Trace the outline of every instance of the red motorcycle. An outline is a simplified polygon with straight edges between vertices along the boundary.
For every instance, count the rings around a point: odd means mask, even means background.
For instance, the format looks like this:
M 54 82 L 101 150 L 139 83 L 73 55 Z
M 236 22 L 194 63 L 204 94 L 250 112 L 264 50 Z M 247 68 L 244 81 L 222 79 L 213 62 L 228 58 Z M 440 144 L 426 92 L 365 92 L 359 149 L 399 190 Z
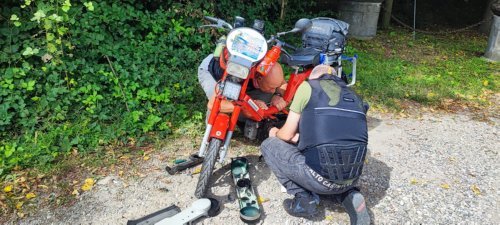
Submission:
M 340 72 L 341 64 L 348 24 L 330 18 L 302 19 L 298 20 L 291 31 L 277 33 L 266 40 L 263 35 L 263 21 L 256 20 L 252 28 L 243 26 L 244 18 L 236 17 L 235 23 L 232 25 L 221 19 L 207 16 L 204 18 L 214 24 L 201 26 L 223 28 L 229 31 L 222 51 L 219 57 L 220 66 L 224 71 L 222 78 L 218 81 L 215 96 L 215 100 L 207 121 L 207 125 L 199 151 L 198 156 L 204 157 L 201 171 L 195 194 L 196 198 L 204 198 L 209 185 L 209 181 L 218 157 L 220 163 L 223 162 L 229 148 L 231 139 L 237 124 L 240 113 L 244 113 L 248 121 L 245 125 L 245 136 L 255 140 L 258 128 L 267 134 L 266 128 L 273 127 L 262 125 L 267 122 L 271 123 L 277 121 L 277 115 L 287 115 L 286 109 L 281 112 L 273 105 L 266 109 L 260 108 L 246 93 L 249 82 L 259 73 L 264 76 L 277 61 L 281 59 L 281 63 L 292 67 L 294 71 L 289 77 L 286 90 L 283 96 L 284 100 L 289 104 L 299 86 L 310 74 L 314 66 L 322 63 L 332 65 Z M 278 39 L 285 34 L 303 32 L 303 37 L 309 38 L 303 44 L 302 48 L 296 48 Z M 234 106 L 233 112 L 229 114 L 219 112 L 222 100 L 230 101 Z M 355 83 L 355 70 L 353 72 L 351 85 Z M 293 54 L 288 53 L 283 47 L 293 50 Z M 331 42 L 325 44 L 323 39 Z M 339 38 L 334 37 L 338 32 Z M 353 64 L 355 69 L 355 57 Z

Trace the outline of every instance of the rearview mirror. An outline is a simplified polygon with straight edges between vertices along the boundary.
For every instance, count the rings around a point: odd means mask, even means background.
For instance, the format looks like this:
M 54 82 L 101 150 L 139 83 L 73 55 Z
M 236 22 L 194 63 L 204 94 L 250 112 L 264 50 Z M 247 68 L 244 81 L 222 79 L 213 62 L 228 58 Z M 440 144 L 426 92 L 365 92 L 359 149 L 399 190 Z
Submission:
M 303 19 L 299 19 L 295 24 L 295 26 L 290 32 L 296 33 L 294 32 L 301 32 L 306 30 L 312 27 L 312 22 L 311 20 L 306 18 L 301 18 Z
M 295 26 L 292 30 L 285 32 L 281 32 L 276 35 L 279 37 L 286 34 L 290 33 L 294 33 L 301 32 L 305 31 L 312 27 L 312 22 L 311 20 L 306 18 L 301 18 L 303 19 L 299 19 L 295 24 Z

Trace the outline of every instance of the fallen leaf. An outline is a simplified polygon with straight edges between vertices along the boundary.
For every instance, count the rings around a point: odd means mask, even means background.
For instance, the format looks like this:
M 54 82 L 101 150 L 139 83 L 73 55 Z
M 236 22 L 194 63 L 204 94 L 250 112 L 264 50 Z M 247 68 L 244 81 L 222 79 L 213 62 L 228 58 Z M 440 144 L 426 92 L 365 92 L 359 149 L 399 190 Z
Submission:
M 29 199 L 27 200 L 35 198 L 36 196 L 37 195 L 32 192 L 31 192 L 26 195 L 26 199 Z
M 125 171 L 120 170 L 118 174 L 120 175 L 118 176 L 123 176 L 124 172 Z
M 5 189 L 3 191 L 6 193 L 11 192 L 13 188 L 13 186 L 11 185 L 9 185 L 3 188 Z
M 449 189 L 450 187 L 450 185 L 446 183 L 444 183 L 440 185 L 441 187 L 441 188 L 445 189 Z
M 94 187 L 95 181 L 95 180 L 91 178 L 87 178 L 81 188 L 83 191 L 87 191 L 91 189 L 92 189 L 93 185 Z
M 325 220 L 330 221 L 334 220 L 333 219 L 333 216 L 329 215 L 327 216 L 325 216 Z
M 270 200 L 267 198 L 265 198 L 261 196 L 258 197 L 258 202 L 261 204 L 265 202 L 268 202 Z
M 471 188 L 474 193 L 474 194 L 479 195 L 481 194 L 481 192 L 478 186 L 476 185 L 472 185 Z
M 193 175 L 196 174 L 200 173 L 201 171 L 201 167 L 197 167 L 197 169 L 196 167 L 192 173 Z
M 22 207 L 24 203 L 22 202 L 18 202 L 15 207 L 16 207 L 16 209 L 20 210 Z
M 144 156 L 143 159 L 145 161 L 149 160 L 150 158 L 150 156 Z
M 20 177 L 20 178 L 15 181 L 21 183 L 27 182 L 25 181 L 27 180 L 26 177 L 22 176 L 24 177 Z

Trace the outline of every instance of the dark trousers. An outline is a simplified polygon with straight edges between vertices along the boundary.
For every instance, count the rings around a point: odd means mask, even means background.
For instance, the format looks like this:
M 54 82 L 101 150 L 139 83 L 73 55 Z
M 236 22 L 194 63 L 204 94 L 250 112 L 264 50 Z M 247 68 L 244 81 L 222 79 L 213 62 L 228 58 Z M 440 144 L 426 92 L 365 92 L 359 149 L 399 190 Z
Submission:
M 266 163 L 274 173 L 280 183 L 287 189 L 287 193 L 294 195 L 299 192 L 308 191 L 318 194 L 324 195 L 333 194 L 341 194 L 352 188 L 355 182 L 350 184 L 337 184 L 324 178 L 305 164 L 305 157 L 296 146 L 283 141 L 276 137 L 270 137 L 261 144 L 261 151 Z

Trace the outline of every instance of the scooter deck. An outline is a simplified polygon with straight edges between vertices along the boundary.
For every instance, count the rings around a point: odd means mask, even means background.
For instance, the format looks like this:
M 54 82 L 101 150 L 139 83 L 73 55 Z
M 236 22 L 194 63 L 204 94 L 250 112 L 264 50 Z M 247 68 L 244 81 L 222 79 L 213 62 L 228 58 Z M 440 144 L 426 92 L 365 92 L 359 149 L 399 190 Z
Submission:
M 240 208 L 240 216 L 243 221 L 248 222 L 252 222 L 257 221 L 260 217 L 261 213 L 260 208 L 256 194 L 251 183 L 250 176 L 248 168 L 248 160 L 243 157 L 232 158 L 231 167 L 231 171 L 232 175 L 236 188 L 237 198 L 239 202 Z
M 148 215 L 143 217 L 136 220 L 129 220 L 126 225 L 151 225 L 155 224 L 163 219 L 171 217 L 181 212 L 180 208 L 175 205 L 172 205 L 168 207 Z
M 190 224 L 195 220 L 201 217 L 206 216 L 212 217 L 217 215 L 219 211 L 220 207 L 220 203 L 216 200 L 212 198 L 203 198 L 197 200 L 191 204 L 191 206 L 181 211 L 179 207 L 173 205 L 161 210 L 136 220 L 129 220 L 126 225 L 170 225 L 174 224 L 178 225 L 185 224 Z

